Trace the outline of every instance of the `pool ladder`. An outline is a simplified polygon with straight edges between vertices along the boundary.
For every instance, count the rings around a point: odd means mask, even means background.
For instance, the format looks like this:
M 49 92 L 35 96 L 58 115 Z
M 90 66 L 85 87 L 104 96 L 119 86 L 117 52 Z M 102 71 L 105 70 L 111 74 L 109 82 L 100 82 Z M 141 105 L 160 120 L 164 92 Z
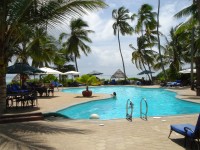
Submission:
M 147 120 L 148 106 L 147 102 L 145 98 L 142 98 L 140 102 L 140 118 L 143 119 Z M 145 107 L 144 112 L 143 110 L 143 106 Z M 146 104 L 144 105 L 142 104 Z
M 134 105 L 132 101 L 129 99 L 128 98 L 126 105 L 126 119 L 131 122 L 132 122 L 132 117 Z

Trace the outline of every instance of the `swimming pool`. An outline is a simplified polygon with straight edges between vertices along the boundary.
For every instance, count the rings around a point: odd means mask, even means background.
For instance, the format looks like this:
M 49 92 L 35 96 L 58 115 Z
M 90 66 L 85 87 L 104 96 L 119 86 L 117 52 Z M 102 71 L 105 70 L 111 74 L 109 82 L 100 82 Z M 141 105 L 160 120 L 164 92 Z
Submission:
M 107 87 L 93 87 L 89 89 L 96 93 L 102 93 L 111 94 L 116 91 L 117 95 L 116 98 L 110 98 L 108 99 L 89 102 L 84 103 L 69 107 L 65 109 L 58 111 L 60 113 L 74 119 L 89 119 L 91 114 L 98 114 L 101 120 L 117 119 L 122 118 L 126 118 L 126 103 L 129 98 L 134 104 L 133 118 L 137 118 L 140 117 L 140 102 L 142 98 L 146 98 L 148 105 L 148 116 L 165 116 L 185 114 L 192 114 L 200 112 L 200 104 L 185 101 L 175 98 L 176 94 L 175 92 L 168 91 L 164 89 L 158 88 L 142 88 L 130 86 L 111 86 Z M 86 88 L 72 88 L 68 89 L 64 89 L 63 92 L 76 93 L 80 93 Z

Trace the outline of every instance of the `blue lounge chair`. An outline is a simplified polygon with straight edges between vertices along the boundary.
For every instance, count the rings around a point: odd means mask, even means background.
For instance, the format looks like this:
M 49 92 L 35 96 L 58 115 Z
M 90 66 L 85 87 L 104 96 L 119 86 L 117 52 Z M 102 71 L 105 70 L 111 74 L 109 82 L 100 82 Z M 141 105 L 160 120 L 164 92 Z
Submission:
M 60 83 L 56 81 L 53 81 L 51 82 L 52 86 L 56 87 L 59 92 L 59 88 L 57 87 L 63 87 L 63 84 Z
M 200 131 L 200 115 L 199 113 L 198 119 L 196 125 L 196 126 L 189 124 L 175 124 L 170 126 L 171 128 L 170 133 L 168 137 L 169 138 L 172 132 L 173 131 L 174 131 L 184 136 L 185 136 L 185 141 L 184 145 L 186 148 L 186 143 L 187 139 L 189 139 L 193 141 L 196 140 L 198 141 L 198 150 L 199 148 Z
M 60 83 L 56 81 L 52 81 L 51 84 L 55 87 L 61 87 L 64 86 Z
M 25 89 L 22 89 L 18 86 L 20 85 L 14 84 L 12 85 L 7 85 L 7 93 L 28 93 L 29 91 Z
M 177 86 L 181 86 L 181 80 L 177 80 L 174 82 L 167 82 L 167 85 L 165 86 L 171 86 L 169 87 Z

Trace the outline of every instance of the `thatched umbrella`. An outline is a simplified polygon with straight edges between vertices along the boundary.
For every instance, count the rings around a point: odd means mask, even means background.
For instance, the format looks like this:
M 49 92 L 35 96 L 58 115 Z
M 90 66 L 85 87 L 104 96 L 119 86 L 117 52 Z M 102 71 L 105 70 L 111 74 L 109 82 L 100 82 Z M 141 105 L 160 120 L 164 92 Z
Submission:
M 12 82 L 15 82 L 20 81 L 20 74 L 18 74 L 14 76 L 12 80 Z
M 110 77 L 113 78 L 125 78 L 125 74 L 119 69 Z
M 15 82 L 20 81 L 20 74 L 18 74 L 14 76 L 12 80 L 12 82 Z M 28 75 L 26 75 L 26 79 L 30 79 Z

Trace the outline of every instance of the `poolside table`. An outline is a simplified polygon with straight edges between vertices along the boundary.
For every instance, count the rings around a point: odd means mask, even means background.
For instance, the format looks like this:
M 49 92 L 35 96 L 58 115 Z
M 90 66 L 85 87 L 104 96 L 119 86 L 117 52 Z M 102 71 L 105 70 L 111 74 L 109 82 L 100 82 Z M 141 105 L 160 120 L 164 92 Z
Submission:
M 11 93 L 7 94 L 6 101 L 6 106 L 7 108 L 16 107 L 16 108 L 19 107 L 19 103 L 20 104 L 21 104 L 20 106 L 22 107 L 28 106 L 32 106 L 32 107 L 38 104 L 37 99 L 37 97 L 34 92 L 29 92 L 27 93 Z M 14 104 L 15 102 L 15 106 Z

